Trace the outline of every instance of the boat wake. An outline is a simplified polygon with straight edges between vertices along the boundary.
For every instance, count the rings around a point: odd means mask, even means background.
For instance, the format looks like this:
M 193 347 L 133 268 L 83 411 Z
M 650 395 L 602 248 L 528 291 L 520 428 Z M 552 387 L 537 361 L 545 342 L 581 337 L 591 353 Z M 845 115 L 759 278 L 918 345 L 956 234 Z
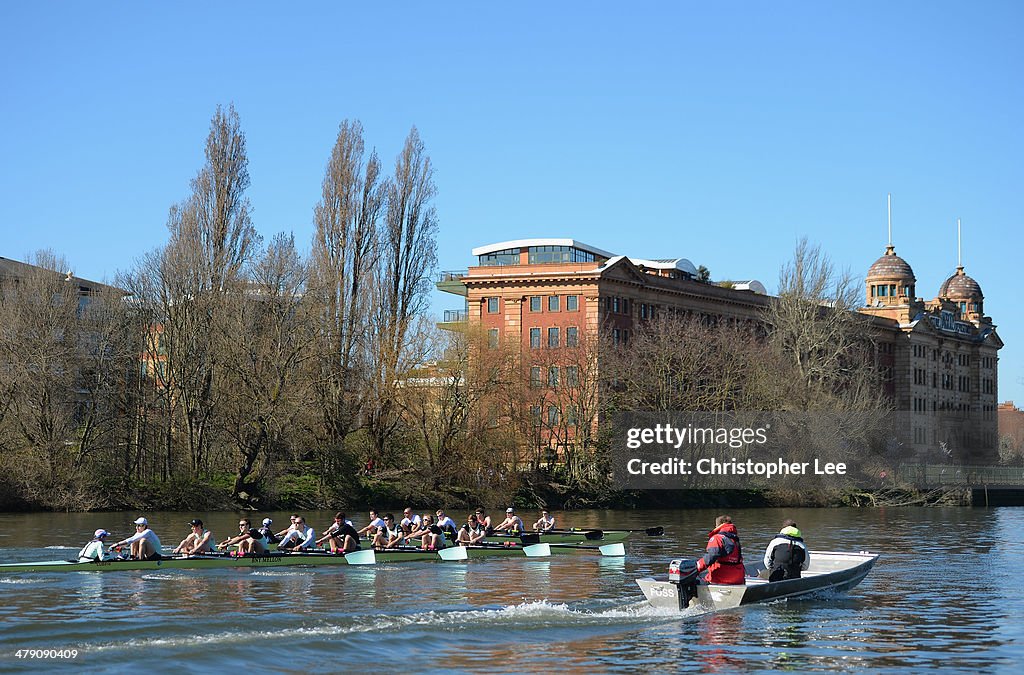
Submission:
M 659 623 L 666 617 L 679 618 L 679 613 L 656 608 L 643 601 L 596 611 L 541 600 L 492 609 L 444 611 L 430 611 L 408 615 L 382 615 L 349 617 L 348 622 L 324 623 L 313 626 L 270 631 L 264 630 L 236 631 L 155 638 L 141 638 L 102 645 L 88 645 L 89 651 L 133 651 L 138 649 L 171 648 L 184 645 L 224 645 L 265 644 L 267 640 L 292 640 L 327 639 L 364 634 L 384 634 L 391 631 L 413 628 L 438 629 L 448 631 L 514 628 L 534 629 L 541 624 L 547 629 L 560 627 L 611 626 Z

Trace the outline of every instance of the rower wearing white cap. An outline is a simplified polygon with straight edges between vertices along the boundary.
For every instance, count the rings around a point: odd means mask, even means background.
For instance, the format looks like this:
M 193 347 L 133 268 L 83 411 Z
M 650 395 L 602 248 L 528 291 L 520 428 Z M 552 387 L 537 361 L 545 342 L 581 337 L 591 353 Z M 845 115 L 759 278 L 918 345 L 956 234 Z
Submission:
M 271 528 L 273 521 L 269 518 L 264 518 L 262 522 L 262 526 L 258 528 L 261 535 L 265 539 L 267 544 L 275 544 L 279 542 L 279 539 Z
M 79 562 L 88 562 L 109 560 L 111 556 L 104 548 L 104 540 L 110 533 L 103 529 L 97 529 L 92 540 L 79 552 Z
M 520 517 L 516 515 L 514 508 L 510 507 L 506 509 L 506 516 L 505 520 L 494 528 L 495 531 L 510 531 L 523 532 L 525 529 L 524 523 Z
M 141 517 L 134 521 L 136 534 L 113 545 L 115 547 L 126 545 L 130 545 L 131 558 L 147 560 L 160 558 L 162 545 L 156 534 L 149 528 L 147 518 Z

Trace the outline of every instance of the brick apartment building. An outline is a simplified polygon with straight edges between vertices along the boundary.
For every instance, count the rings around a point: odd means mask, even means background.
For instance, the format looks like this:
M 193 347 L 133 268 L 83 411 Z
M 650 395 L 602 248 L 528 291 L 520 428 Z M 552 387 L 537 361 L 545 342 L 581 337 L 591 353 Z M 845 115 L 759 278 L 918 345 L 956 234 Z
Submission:
M 492 343 L 500 341 L 518 343 L 525 354 L 532 350 L 572 347 L 599 330 L 607 330 L 615 342 L 627 342 L 638 323 L 668 310 L 742 321 L 759 321 L 771 298 L 758 281 L 734 282 L 729 287 L 698 281 L 696 267 L 687 259 L 647 259 L 617 255 L 573 239 L 537 238 L 503 242 L 472 249 L 478 264 L 462 272 L 443 272 L 437 288 L 465 297 L 465 309 L 446 312 L 442 326 L 452 328 L 465 321 L 484 329 Z M 912 439 L 914 454 L 926 459 L 944 452 L 963 460 L 986 464 L 995 460 L 998 441 L 996 415 L 998 350 L 1003 346 L 989 317 L 985 316 L 980 285 L 964 273 L 962 266 L 941 285 L 935 299 L 926 301 L 916 296 L 916 279 L 910 266 L 890 245 L 867 272 L 864 313 L 870 316 L 886 390 L 898 410 L 907 412 L 905 437 Z

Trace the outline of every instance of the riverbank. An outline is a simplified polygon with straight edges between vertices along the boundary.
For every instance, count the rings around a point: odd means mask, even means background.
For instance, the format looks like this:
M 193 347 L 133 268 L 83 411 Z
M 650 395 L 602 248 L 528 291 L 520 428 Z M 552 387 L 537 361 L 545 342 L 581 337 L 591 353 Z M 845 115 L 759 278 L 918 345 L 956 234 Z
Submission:
M 278 476 L 271 490 L 258 485 L 234 499 L 229 475 L 128 485 L 96 485 L 98 498 L 78 511 L 131 510 L 203 511 L 343 509 L 361 511 L 371 506 L 381 509 L 400 509 L 409 504 L 434 505 L 455 511 L 485 505 L 513 504 L 522 509 L 548 508 L 553 510 L 699 508 L 739 509 L 785 507 L 970 506 L 986 506 L 993 500 L 987 491 L 956 488 L 921 490 L 908 486 L 892 486 L 869 489 L 851 488 L 840 490 L 768 490 L 758 489 L 625 491 L 609 489 L 607 485 L 571 485 L 560 481 L 558 475 L 547 472 L 526 473 L 485 486 L 431 486 L 413 472 L 385 472 L 354 476 L 344 482 L 326 483 L 309 474 Z M 52 510 L 8 490 L 0 494 L 0 510 L 7 512 L 46 512 Z

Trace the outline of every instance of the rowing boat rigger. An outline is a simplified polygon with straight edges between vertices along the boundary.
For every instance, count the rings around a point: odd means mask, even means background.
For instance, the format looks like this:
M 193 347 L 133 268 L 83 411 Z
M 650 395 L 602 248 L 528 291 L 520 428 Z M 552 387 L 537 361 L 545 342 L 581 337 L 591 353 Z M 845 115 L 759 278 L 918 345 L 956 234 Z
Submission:
M 601 545 L 624 541 L 633 533 L 642 532 L 648 536 L 656 537 L 664 534 L 664 528 L 659 526 L 638 530 L 615 530 L 574 528 L 532 533 L 533 532 L 521 533 L 513 532 L 509 533 L 497 532 L 487 536 L 483 541 L 487 543 L 500 543 L 521 538 L 527 543 L 572 544 Z

